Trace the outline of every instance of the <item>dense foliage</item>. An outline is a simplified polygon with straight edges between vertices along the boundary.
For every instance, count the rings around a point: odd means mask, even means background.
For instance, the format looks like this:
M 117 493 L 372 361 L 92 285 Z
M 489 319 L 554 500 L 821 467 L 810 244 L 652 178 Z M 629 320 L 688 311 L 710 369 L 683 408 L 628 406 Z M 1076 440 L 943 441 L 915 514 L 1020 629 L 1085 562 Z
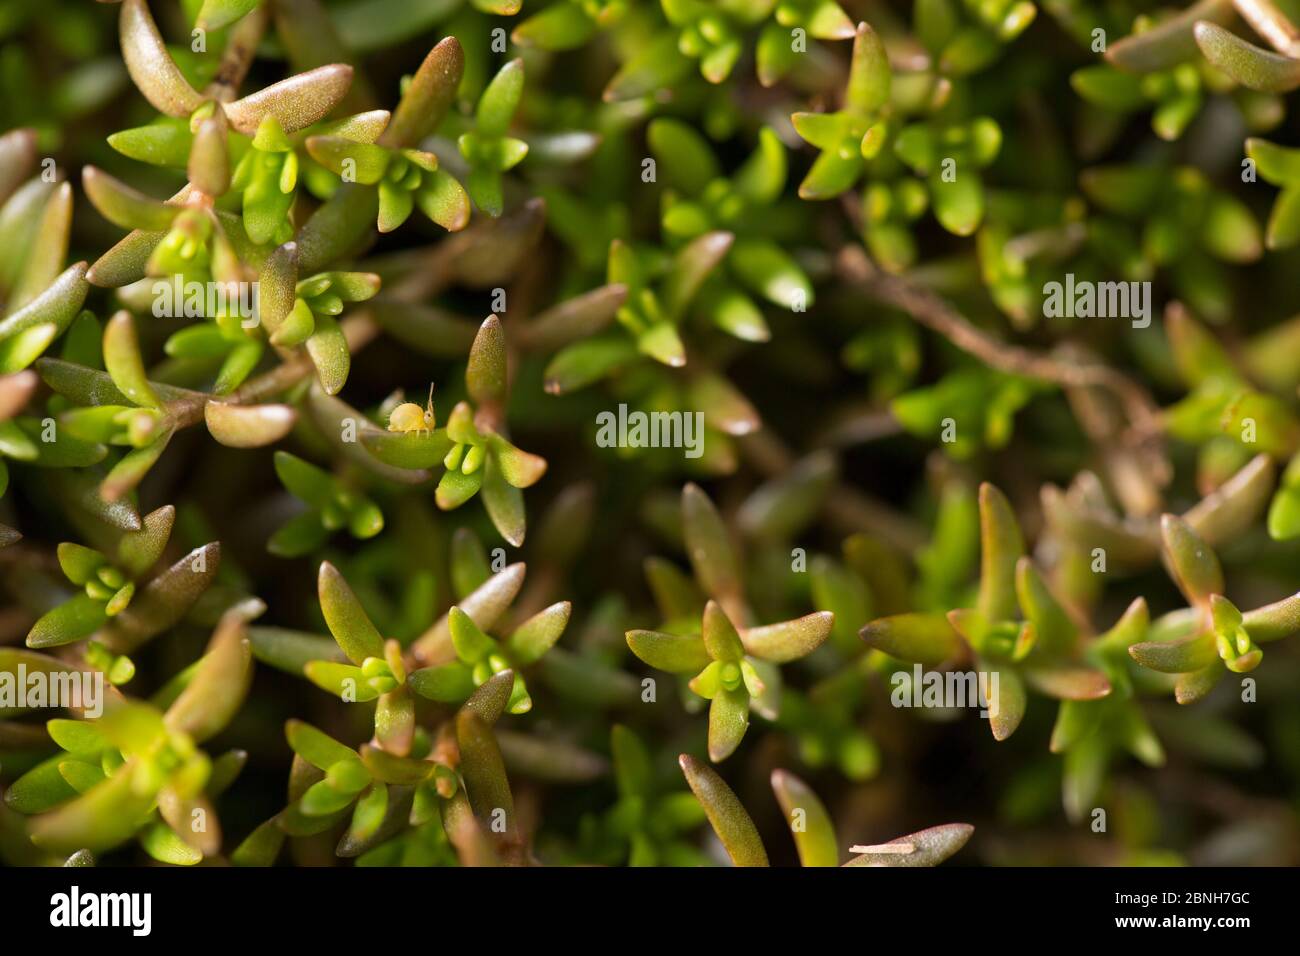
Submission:
M 1300 862 L 1300 665 L 1293 636 L 1300 628 L 1300 317 L 1292 317 L 1300 227 L 1300 156 L 1286 94 L 1300 85 L 1300 2 L 1202 0 L 1179 12 L 1135 0 L 368 0 L 0 1 L 0 464 L 0 862 L 22 865 L 121 863 L 808 865 L 1247 863 Z

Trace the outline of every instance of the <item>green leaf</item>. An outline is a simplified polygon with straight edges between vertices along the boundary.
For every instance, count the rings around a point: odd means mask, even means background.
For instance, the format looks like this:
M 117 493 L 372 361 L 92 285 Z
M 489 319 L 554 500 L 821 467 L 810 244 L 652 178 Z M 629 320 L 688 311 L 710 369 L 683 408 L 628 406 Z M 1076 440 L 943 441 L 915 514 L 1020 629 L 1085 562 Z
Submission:
M 845 93 L 846 108 L 863 113 L 875 112 L 889 100 L 891 76 L 887 53 L 879 36 L 869 24 L 863 22 L 858 25 L 854 42 L 848 82 Z
M 735 242 L 729 261 L 742 283 L 774 304 L 789 309 L 806 309 L 813 304 L 813 292 L 810 280 L 791 256 L 774 243 L 763 240 L 743 239 Z
M 1039 693 L 1062 700 L 1084 701 L 1101 699 L 1111 692 L 1110 682 L 1101 671 L 1066 664 L 1062 666 L 1026 667 L 1024 673 L 1025 680 Z
M 602 98 L 605 102 L 621 102 L 655 94 L 661 90 L 672 89 L 689 74 L 692 68 L 692 61 L 680 52 L 675 31 L 663 31 L 642 44 L 618 71 L 605 88 Z
M 1077 636 L 1077 629 L 1066 611 L 1052 594 L 1033 561 L 1026 556 L 1018 561 L 1016 569 L 1016 592 L 1023 617 L 1032 623 L 1035 629 L 1038 646 L 1046 653 L 1053 656 L 1066 655 L 1073 651 Z
M 111 744 L 92 721 L 59 719 L 54 719 L 47 722 L 46 726 L 51 738 L 61 747 L 70 753 L 85 756 L 97 756 Z
M 187 169 L 187 175 L 193 187 L 200 192 L 213 198 L 223 196 L 231 186 L 231 169 L 227 138 L 228 129 L 223 111 L 216 111 L 213 115 L 201 121 L 195 132 Z M 145 226 L 140 228 L 163 228 L 158 226 Z
M 234 607 L 223 614 L 189 684 L 167 710 L 165 720 L 169 729 L 186 734 L 196 742 L 201 743 L 221 731 L 235 715 L 243 703 L 252 680 L 251 651 L 246 631 L 247 613 Z
M 708 142 L 690 125 L 672 118 L 657 118 L 648 125 L 646 133 L 647 140 L 666 184 L 688 196 L 699 196 L 709 184 L 720 176 L 718 162 Z
M 303 675 L 316 686 L 342 700 L 353 702 L 365 702 L 377 699 L 380 695 L 378 690 L 371 686 L 361 668 L 356 666 L 327 660 L 310 660 L 303 665 Z
M 499 404 L 505 401 L 507 393 L 507 368 L 505 335 L 497 316 L 491 315 L 482 323 L 470 351 L 466 373 L 466 386 L 471 400 L 477 404 Z
M 107 620 L 103 602 L 84 594 L 78 594 L 42 615 L 31 628 L 26 639 L 27 647 L 40 648 L 64 645 L 80 640 L 96 632 Z
M 136 761 L 131 760 L 100 785 L 34 820 L 31 825 L 31 839 L 39 846 L 58 852 L 73 852 L 79 849 L 87 849 L 93 852 L 113 848 L 132 837 L 153 805 L 155 794 L 150 790 L 139 791 L 133 784 Z
M 470 595 L 460 600 L 457 605 L 482 630 L 490 630 L 504 614 L 521 589 L 526 571 L 525 564 L 516 563 L 493 575 Z M 417 640 L 415 650 L 417 659 L 422 661 L 437 660 L 441 662 L 449 661 L 454 652 L 450 634 L 449 615 L 445 615 Z
M 818 156 L 797 191 L 801 199 L 816 201 L 835 198 L 853 186 L 863 169 L 864 161 L 860 154 L 844 155 L 836 149 L 827 149 Z
M 409 756 L 415 729 L 415 704 L 408 689 L 402 685 L 395 690 L 382 694 L 379 699 L 375 716 L 375 737 L 380 746 L 399 757 Z
M 802 458 L 782 474 L 765 482 L 751 493 L 737 513 L 737 523 L 747 536 L 764 541 L 783 542 L 793 540 L 814 522 L 826 503 L 838 474 L 838 468 L 834 455 L 822 449 Z
M 1291 596 L 1248 612 L 1243 615 L 1243 624 L 1253 641 L 1263 643 L 1288 637 L 1300 631 L 1300 592 Z
M 322 780 L 310 786 L 299 801 L 298 808 L 303 815 L 310 817 L 323 817 L 341 813 L 356 799 L 356 791 L 340 790 L 327 780 Z
M 616 333 L 579 341 L 563 348 L 551 359 L 544 371 L 545 390 L 550 394 L 557 395 L 576 391 L 603 379 L 635 361 L 638 355 L 637 345 L 625 335 Z
M 306 141 L 306 147 L 312 158 L 336 175 L 347 177 L 344 181 L 372 185 L 380 182 L 389 165 L 391 154 L 387 148 L 375 144 L 359 143 L 340 136 L 311 136 Z
M 1194 32 L 1195 42 L 1210 63 L 1247 88 L 1266 92 L 1286 92 L 1300 86 L 1300 61 L 1255 46 L 1213 22 L 1204 21 L 1195 23 Z
M 467 475 L 457 469 L 445 472 L 440 480 L 435 493 L 435 501 L 440 510 L 453 510 L 462 505 L 478 493 L 483 484 L 486 468 L 480 468 L 476 471 Z M 498 505 L 503 503 L 498 501 Z
M 220 544 L 214 542 L 192 551 L 153 578 L 137 592 L 127 609 L 110 620 L 104 628 L 104 643 L 116 653 L 125 654 L 157 634 L 178 622 L 213 581 L 220 564 Z
M 321 609 L 330 632 L 349 659 L 359 666 L 369 657 L 384 658 L 384 642 L 341 573 L 329 561 L 321 562 L 318 578 L 318 592 Z
M 7 789 L 4 796 L 6 806 L 15 812 L 28 815 L 43 813 L 77 796 L 77 791 L 71 787 L 60 772 L 59 765 L 66 761 L 66 754 L 60 754 L 37 765 L 17 779 Z
M 928 181 L 932 202 L 936 216 L 945 229 L 958 236 L 972 235 L 984 217 L 984 189 L 979 177 L 973 170 L 958 170 L 951 181 L 946 181 L 942 175 L 932 175 Z
M 707 666 L 712 660 L 701 637 L 697 635 L 683 635 L 644 630 L 630 630 L 625 635 L 629 647 L 638 658 L 652 667 L 674 673 L 695 673 Z
M 573 49 L 583 46 L 596 31 L 596 22 L 579 4 L 561 3 L 550 6 L 526 19 L 512 32 L 511 39 L 515 44 L 526 47 L 536 47 L 550 51 L 560 51 Z
M 458 607 L 454 606 L 448 611 L 448 618 L 451 640 L 461 661 L 472 664 L 484 658 L 495 649 L 495 642 L 478 627 L 472 618 Z
M 764 26 L 758 37 L 755 48 L 755 57 L 758 77 L 761 85 L 765 87 L 772 87 L 791 71 L 799 61 L 799 55 L 792 47 L 790 31 L 775 22 L 770 22 Z
M 533 486 L 545 473 L 549 464 L 544 458 L 518 449 L 498 434 L 492 433 L 487 438 L 490 454 L 505 481 L 515 488 L 523 489 Z
M 322 509 L 334 503 L 338 490 L 333 478 L 325 471 L 288 452 L 276 451 L 273 458 L 276 473 L 283 485 L 298 498 L 318 509 Z
M 250 627 L 247 632 L 253 655 L 258 661 L 299 676 L 305 676 L 304 668 L 310 661 L 321 661 L 341 663 L 345 659 L 343 653 L 332 638 L 275 627 Z
M 251 338 L 245 342 L 241 342 L 227 353 L 225 359 L 217 373 L 217 377 L 212 386 L 213 392 L 219 395 L 228 395 L 240 386 L 261 360 L 265 348 L 259 339 Z
M 432 761 L 396 756 L 381 749 L 364 743 L 360 750 L 361 760 L 373 778 L 384 783 L 402 786 L 412 786 L 430 778 L 434 773 L 435 765 Z
M 66 269 L 42 292 L 33 299 L 0 321 L 0 341 L 32 328 L 53 324 L 60 333 L 66 329 L 77 316 L 89 290 L 86 263 L 80 262 Z
M 746 651 L 756 657 L 774 663 L 785 663 L 805 657 L 822 644 L 830 634 L 834 625 L 834 615 L 827 611 L 819 611 L 794 619 L 774 624 L 746 629 L 740 635 Z
M 51 323 L 43 325 L 34 325 L 0 341 L 0 375 L 11 375 L 15 372 L 20 372 L 41 356 L 59 334 L 59 326 Z
M 471 669 L 459 660 L 451 663 L 417 670 L 409 674 L 408 683 L 413 691 L 423 697 L 432 700 L 448 703 L 458 703 L 467 699 L 474 691 L 474 686 Z
M 119 22 L 119 32 L 123 58 L 132 80 L 151 105 L 166 115 L 176 117 L 189 117 L 203 102 L 202 96 L 190 86 L 168 51 L 149 10 L 145 0 L 123 0 Z
M 506 831 L 509 835 L 518 829 L 514 816 L 514 804 L 500 751 L 490 728 L 476 712 L 462 709 L 456 715 L 456 735 L 461 754 L 461 771 L 464 778 L 466 792 L 475 814 L 486 820 L 496 811 L 504 811 Z
M 187 163 L 193 138 L 189 128 L 188 118 L 176 119 L 161 117 L 150 125 L 125 130 L 109 135 L 106 140 L 112 148 L 127 157 L 138 161 L 154 165 L 184 169 Z
M 1213 631 L 1207 631 L 1190 638 L 1178 641 L 1137 643 L 1128 648 L 1129 655 L 1142 666 L 1164 673 L 1178 674 L 1202 670 L 1218 659 Z
M 763 205 L 771 204 L 777 200 L 784 189 L 787 175 L 787 163 L 785 147 L 772 127 L 764 126 L 758 130 L 758 146 L 734 176 L 734 185 L 737 193 L 753 203 Z
M 1248 138 L 1244 145 L 1246 155 L 1254 161 L 1259 175 L 1267 181 L 1279 186 L 1300 182 L 1300 149 L 1276 145 L 1266 140 L 1255 138 Z
M 615 283 L 602 286 L 561 301 L 535 316 L 522 331 L 520 337 L 528 348 L 551 352 L 569 343 L 595 335 L 608 327 L 627 299 L 627 286 Z
M 161 821 L 157 821 L 144 828 L 139 837 L 141 846 L 149 856 L 160 862 L 174 865 L 189 866 L 201 862 L 203 858 L 202 852 L 186 843 L 174 830 Z
M 735 627 L 720 606 L 714 601 L 710 600 L 705 606 L 703 617 L 702 639 L 710 658 L 715 661 L 730 662 L 738 662 L 744 657 L 746 650 Z
M 465 190 L 457 180 L 440 168 L 431 174 L 426 174 L 415 196 L 415 202 L 421 212 L 431 220 L 449 231 L 459 231 L 468 224 L 470 215 L 469 198 Z
M 716 763 L 724 760 L 734 752 L 745 735 L 749 720 L 750 698 L 745 688 L 741 687 L 734 690 L 720 689 L 710 702 L 708 729 L 708 748 L 710 760 Z
M 231 854 L 231 862 L 238 867 L 255 866 L 268 867 L 273 865 L 281 850 L 287 834 L 277 824 L 276 820 L 272 819 L 258 826 Z
M 1015 618 L 1017 605 L 1015 587 L 1017 563 L 1024 553 L 1024 546 L 1018 522 L 1005 496 L 994 486 L 986 482 L 981 484 L 979 491 L 981 539 L 981 573 L 977 608 L 984 617 L 992 621 Z
M 961 642 L 944 614 L 937 613 L 907 613 L 878 619 L 865 626 L 860 633 L 863 640 L 871 647 L 898 659 L 934 667 L 954 658 L 960 650 Z
M 686 364 L 685 347 L 676 328 L 671 321 L 662 321 L 654 323 L 638 334 L 637 339 L 638 350 L 666 366 L 676 368 Z
M 740 565 L 726 528 L 713 503 L 699 486 L 689 482 L 682 491 L 682 526 L 687 549 L 696 577 L 708 595 L 725 604 L 742 593 Z
M 778 769 L 771 773 L 771 784 L 793 835 L 802 867 L 833 867 L 839 864 L 839 845 L 833 824 L 825 806 L 815 793 L 804 781 L 787 771 Z
M 335 395 L 341 390 L 347 379 L 351 363 L 350 352 L 346 338 L 337 322 L 330 316 L 319 314 L 315 316 L 315 330 L 306 343 L 307 352 L 313 362 L 320 385 L 327 395 Z
M 448 36 L 433 47 L 413 76 L 380 140 L 385 145 L 398 148 L 415 146 L 437 127 L 453 103 L 464 72 L 464 53 L 456 38 Z
M 650 755 L 644 743 L 632 730 L 621 724 L 615 724 L 611 731 L 611 747 L 616 781 L 620 795 L 624 797 L 641 796 L 649 796 L 653 783 L 653 770 Z
M 503 66 L 484 90 L 476 110 L 476 130 L 483 137 L 500 137 L 507 133 L 512 119 L 521 99 L 524 83 L 524 65 L 522 59 L 513 59 Z
M 1180 589 L 1193 605 L 1207 605 L 1211 594 L 1223 594 L 1224 582 L 1221 568 L 1214 552 L 1194 530 L 1182 518 L 1166 513 L 1161 519 L 1161 531 L 1165 560 Z
M 1105 64 L 1098 64 L 1077 70 L 1070 77 L 1071 86 L 1080 97 L 1099 106 L 1119 112 L 1128 112 L 1140 109 L 1148 104 L 1140 78 Z
M 106 368 L 114 383 L 130 401 L 137 405 L 155 408 L 161 407 L 161 401 L 154 392 L 146 377 L 132 317 L 129 312 L 120 311 L 111 318 L 105 327 L 103 346 Z
M 556 642 L 563 633 L 568 623 L 572 608 L 571 602 L 563 601 L 554 604 L 538 612 L 518 626 L 506 641 L 514 659 L 521 665 L 527 665 L 540 659 Z
M 288 435 L 297 420 L 297 410 L 292 406 L 280 404 L 251 405 L 233 404 L 211 400 L 204 405 L 204 419 L 209 432 L 220 444 L 234 448 L 248 448 L 261 447 L 278 441 Z
M 299 720 L 291 719 L 285 725 L 286 738 L 293 751 L 309 763 L 321 770 L 327 771 L 336 764 L 360 760 L 353 751 L 316 728 Z
M 678 760 L 688 784 L 704 809 L 710 823 L 735 865 L 745 867 L 764 867 L 769 865 L 766 852 L 754 823 L 732 790 L 712 768 L 687 754 L 682 754 Z
M 130 578 L 139 578 L 152 568 L 161 557 L 170 537 L 175 519 L 175 506 L 167 505 L 143 516 L 140 530 L 124 534 L 118 543 L 117 554 L 117 564 Z
M 181 207 L 162 202 L 135 190 L 93 166 L 83 167 L 82 180 L 87 196 L 102 215 L 112 223 L 126 229 L 155 230 L 169 230 Z
M 392 432 L 369 428 L 363 428 L 358 432 L 362 445 L 380 461 L 398 468 L 417 470 L 439 467 L 454 443 L 447 436 L 444 428 L 425 433 L 409 432 Z
M 196 27 L 209 31 L 218 30 L 240 19 L 258 6 L 261 0 L 204 0 L 195 22 Z
M 988 702 L 990 728 L 996 741 L 1003 741 L 1013 734 L 1023 718 L 1026 704 L 1026 694 L 1023 682 L 1016 670 L 1009 666 L 998 667 L 980 659 L 978 670 L 997 675 L 996 688 L 990 686 L 990 691 L 996 691 Z
M 733 233 L 722 231 L 713 231 L 700 236 L 681 248 L 675 255 L 663 285 L 663 303 L 669 317 L 675 321 L 683 315 L 705 281 L 721 263 L 731 249 L 734 239 Z
M 1222 661 L 1215 661 L 1203 669 L 1179 675 L 1175 688 L 1175 698 L 1179 704 L 1184 705 L 1194 703 L 1206 697 L 1218 682 L 1228 671 Z
M 520 686 L 519 679 L 514 670 L 506 669 L 495 674 L 477 688 L 464 703 L 462 710 L 475 713 L 488 726 L 493 726 L 506 711 Z

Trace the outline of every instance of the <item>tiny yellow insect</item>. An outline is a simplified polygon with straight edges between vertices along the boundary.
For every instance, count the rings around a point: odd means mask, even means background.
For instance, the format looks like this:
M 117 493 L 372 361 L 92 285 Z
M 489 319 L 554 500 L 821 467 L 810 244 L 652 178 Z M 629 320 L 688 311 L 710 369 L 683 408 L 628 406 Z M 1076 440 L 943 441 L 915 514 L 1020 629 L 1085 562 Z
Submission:
M 388 425 L 388 431 L 407 433 L 413 432 L 420 433 L 426 433 L 433 430 L 435 425 L 435 417 L 432 404 L 433 385 L 431 382 L 427 405 L 423 410 L 417 404 L 409 402 L 398 405 L 390 414 Z

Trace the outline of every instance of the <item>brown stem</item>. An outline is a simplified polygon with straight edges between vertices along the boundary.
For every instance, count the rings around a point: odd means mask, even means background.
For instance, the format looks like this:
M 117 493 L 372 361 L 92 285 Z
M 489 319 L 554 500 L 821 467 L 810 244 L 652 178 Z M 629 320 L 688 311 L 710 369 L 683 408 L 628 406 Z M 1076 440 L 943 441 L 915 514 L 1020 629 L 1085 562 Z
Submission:
M 219 396 L 206 394 L 179 400 L 169 405 L 167 411 L 176 428 L 189 427 L 203 420 L 205 407 L 209 401 L 218 401 L 227 404 L 257 404 L 292 387 L 314 371 L 314 365 L 306 354 L 300 353 L 250 381 L 229 395 Z M 379 328 L 368 311 L 363 310 L 345 318 L 339 325 L 347 341 L 350 354 L 354 355 L 377 337 Z
M 204 95 L 223 103 L 233 101 L 250 67 L 268 21 L 268 16 L 264 6 L 258 6 L 238 22 L 232 31 L 214 79 L 204 90 Z
M 860 248 L 846 245 L 840 252 L 837 263 L 842 274 L 861 285 L 869 295 L 906 313 L 915 321 L 943 336 L 990 367 L 1006 373 L 1034 378 L 1070 388 L 1099 387 L 1112 393 L 1123 407 L 1132 434 L 1128 437 L 1136 444 L 1149 443 L 1159 437 L 1161 429 L 1159 408 L 1146 390 L 1122 372 L 1097 362 L 1067 362 L 1005 342 L 975 326 L 942 297 L 903 278 L 878 269 Z

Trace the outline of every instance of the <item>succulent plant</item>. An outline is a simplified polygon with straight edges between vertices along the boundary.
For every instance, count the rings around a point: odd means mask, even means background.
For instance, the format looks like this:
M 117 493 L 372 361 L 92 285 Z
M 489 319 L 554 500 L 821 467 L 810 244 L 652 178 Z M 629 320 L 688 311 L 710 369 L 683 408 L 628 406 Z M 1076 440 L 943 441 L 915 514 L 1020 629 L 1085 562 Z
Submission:
M 1288 101 L 1300 86 L 1300 27 L 1273 0 L 1203 0 L 1176 11 L 1125 2 L 738 0 L 449 0 L 131 0 L 91 5 L 57 1 L 48 16 L 0 3 L 0 862 L 7 864 L 918 866 L 942 864 L 1296 863 L 1296 542 L 1300 534 L 1300 323 L 1290 304 L 1300 178 Z

